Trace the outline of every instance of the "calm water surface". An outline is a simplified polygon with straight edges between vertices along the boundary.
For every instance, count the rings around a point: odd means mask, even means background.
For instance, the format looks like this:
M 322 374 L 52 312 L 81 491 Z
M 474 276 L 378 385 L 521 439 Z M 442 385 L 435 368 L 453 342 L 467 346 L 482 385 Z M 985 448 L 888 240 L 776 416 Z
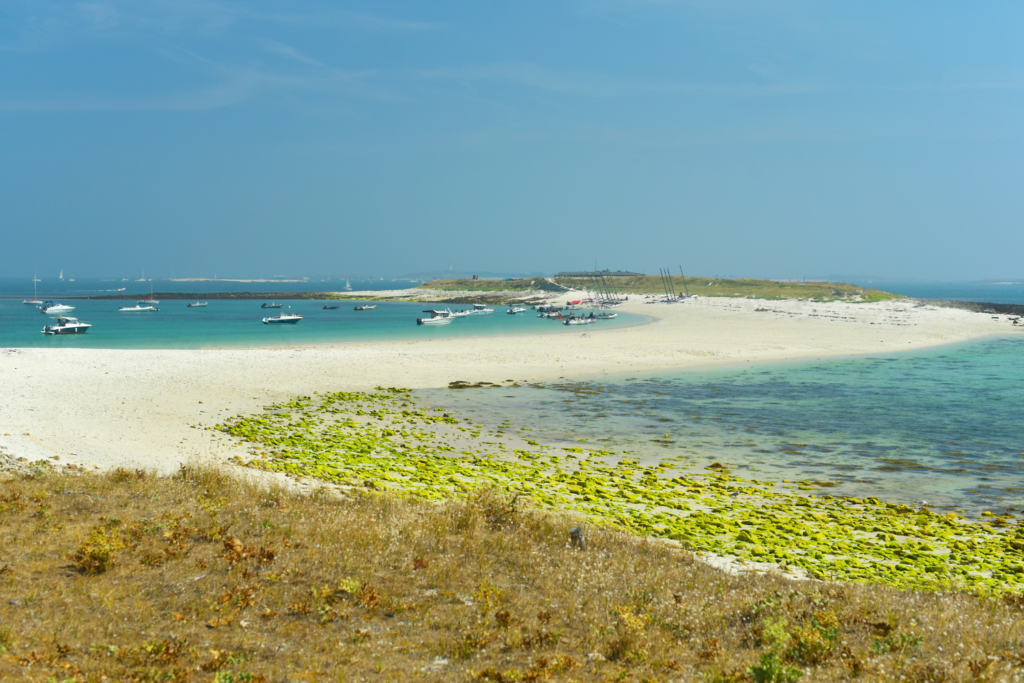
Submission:
M 503 419 L 531 429 L 529 438 L 551 445 L 600 448 L 640 458 L 645 465 L 679 457 L 679 469 L 700 471 L 713 462 L 725 464 L 740 476 L 758 479 L 815 481 L 835 484 L 830 487 L 812 485 L 812 493 L 876 497 L 897 502 L 927 501 L 934 507 L 968 511 L 1024 509 L 1024 338 L 991 339 L 924 352 L 643 377 L 513 388 L 421 392 L 429 402 L 456 407 L 467 416 L 496 428 Z

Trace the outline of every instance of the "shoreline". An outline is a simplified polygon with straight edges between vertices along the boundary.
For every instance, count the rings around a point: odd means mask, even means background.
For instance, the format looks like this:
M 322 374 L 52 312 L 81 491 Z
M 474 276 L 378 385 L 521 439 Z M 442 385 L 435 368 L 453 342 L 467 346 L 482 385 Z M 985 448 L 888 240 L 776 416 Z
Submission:
M 32 460 L 53 458 L 89 467 L 134 466 L 169 472 L 188 459 L 222 463 L 239 449 L 229 439 L 213 438 L 200 427 L 215 425 L 219 416 L 256 413 L 265 404 L 317 392 L 369 390 L 379 385 L 418 389 L 444 388 L 454 381 L 480 382 L 578 380 L 746 366 L 751 364 L 837 358 L 923 349 L 998 335 L 1020 334 L 1007 317 L 919 305 L 908 301 L 851 304 L 783 301 L 697 299 L 685 303 L 647 305 L 633 299 L 619 309 L 654 319 L 644 324 L 602 330 L 592 326 L 567 334 L 532 334 L 220 349 L 63 349 L 11 348 L 0 350 L 0 383 L 8 389 L 0 400 L 0 452 Z

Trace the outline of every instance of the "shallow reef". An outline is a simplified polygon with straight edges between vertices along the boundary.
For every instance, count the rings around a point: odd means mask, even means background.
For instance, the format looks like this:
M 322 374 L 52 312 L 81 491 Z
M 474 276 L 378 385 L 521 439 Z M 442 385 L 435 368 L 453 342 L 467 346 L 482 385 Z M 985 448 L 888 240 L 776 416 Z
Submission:
M 581 513 L 598 525 L 608 525 L 641 535 L 672 539 L 694 550 L 803 569 L 812 577 L 826 580 L 882 583 L 901 588 L 930 589 L 963 589 L 981 593 L 1024 592 L 1024 524 L 1012 516 L 987 513 L 979 520 L 884 501 L 780 491 L 775 482 L 741 479 L 720 465 L 702 473 L 675 474 L 676 458 L 669 457 L 655 466 L 642 466 L 636 457 L 597 448 L 548 446 L 515 436 L 508 420 L 492 431 L 439 409 L 423 409 L 409 390 L 378 387 L 377 391 L 317 394 L 266 407 L 262 414 L 232 417 L 213 428 L 248 442 L 249 456 L 233 458 L 234 464 L 292 476 L 312 478 L 345 487 L 360 487 L 431 500 L 459 497 L 486 486 L 531 498 L 538 506 Z

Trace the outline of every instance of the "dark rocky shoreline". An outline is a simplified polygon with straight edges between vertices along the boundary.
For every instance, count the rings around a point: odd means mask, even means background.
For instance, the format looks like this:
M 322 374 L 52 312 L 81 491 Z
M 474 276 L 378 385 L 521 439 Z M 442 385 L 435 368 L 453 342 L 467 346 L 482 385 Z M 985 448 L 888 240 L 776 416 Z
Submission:
M 949 308 L 954 308 L 976 312 L 1022 316 L 1024 316 L 1024 305 L 1014 304 L 1002 304 L 986 302 L 958 301 L 931 299 L 917 299 L 916 301 L 921 305 L 930 305 Z

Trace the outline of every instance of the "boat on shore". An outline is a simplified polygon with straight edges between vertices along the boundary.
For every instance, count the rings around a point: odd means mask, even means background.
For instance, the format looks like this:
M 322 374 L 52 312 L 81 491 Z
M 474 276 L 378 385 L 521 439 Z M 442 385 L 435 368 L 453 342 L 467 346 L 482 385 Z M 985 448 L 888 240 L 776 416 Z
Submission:
M 261 306 L 262 309 L 278 309 L 283 307 L 283 304 L 278 304 L 273 302 L 271 303 L 263 303 Z
M 422 312 L 432 314 L 429 318 L 418 317 L 415 322 L 419 325 L 433 325 L 450 324 L 453 318 L 452 312 L 447 309 L 439 311 L 437 310 L 425 310 Z
M 505 312 L 510 315 L 514 315 L 525 312 L 527 309 L 520 307 L 512 307 Z
M 195 301 L 197 302 L 192 302 L 186 305 L 190 308 L 207 307 L 208 303 L 209 302 L 203 302 Z
M 354 310 L 358 311 L 371 310 L 376 309 L 378 305 L 362 305 L 354 307 Z
M 52 301 L 47 301 L 42 305 L 41 314 L 58 315 L 74 310 L 75 307 L 62 304 Z
M 133 306 L 122 307 L 118 309 L 121 312 L 155 312 L 160 310 L 154 306 L 150 305 L 143 305 L 137 304 Z
M 43 334 L 51 335 L 80 334 L 87 332 L 91 324 L 80 321 L 76 318 L 58 316 L 55 325 L 47 325 L 42 329 Z
M 265 324 L 294 324 L 302 320 L 303 316 L 295 314 L 279 314 L 279 316 L 263 318 L 262 321 Z
M 598 320 L 592 316 L 571 317 L 561 322 L 566 325 L 578 325 L 593 324 Z
M 610 312 L 600 312 L 602 313 L 593 314 L 593 317 L 598 320 L 616 319 L 618 313 Z

